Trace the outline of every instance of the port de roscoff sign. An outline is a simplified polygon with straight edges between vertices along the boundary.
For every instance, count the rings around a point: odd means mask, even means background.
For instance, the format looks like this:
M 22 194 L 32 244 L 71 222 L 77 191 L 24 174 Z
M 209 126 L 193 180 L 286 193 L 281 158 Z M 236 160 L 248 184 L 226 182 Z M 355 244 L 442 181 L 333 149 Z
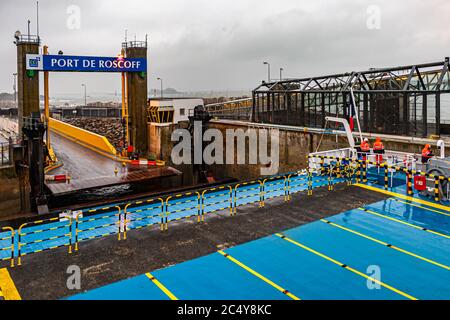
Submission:
M 44 55 L 26 54 L 26 70 L 63 72 L 147 72 L 147 59 L 141 58 L 102 57 L 80 56 L 50 55 Z

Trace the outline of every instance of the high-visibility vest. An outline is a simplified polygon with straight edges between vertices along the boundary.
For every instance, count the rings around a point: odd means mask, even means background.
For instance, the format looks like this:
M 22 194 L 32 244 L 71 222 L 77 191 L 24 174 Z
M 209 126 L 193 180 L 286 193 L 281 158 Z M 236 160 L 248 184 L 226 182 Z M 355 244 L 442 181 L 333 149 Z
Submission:
M 384 150 L 384 144 L 381 142 L 375 142 L 374 146 L 373 147 L 374 150 Z
M 369 152 L 370 151 L 370 147 L 369 143 L 365 142 L 362 142 L 360 148 L 361 146 L 361 151 L 365 152 Z
M 422 156 L 428 158 L 432 157 L 431 156 L 431 150 L 427 149 L 424 149 L 422 152 Z

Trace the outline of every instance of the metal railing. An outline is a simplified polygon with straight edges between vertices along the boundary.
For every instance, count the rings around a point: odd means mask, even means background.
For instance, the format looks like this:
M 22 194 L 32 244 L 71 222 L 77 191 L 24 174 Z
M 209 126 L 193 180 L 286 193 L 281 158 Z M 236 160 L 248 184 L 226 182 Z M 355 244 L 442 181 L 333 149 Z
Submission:
M 18 265 L 22 265 L 22 257 L 29 254 L 68 246 L 68 252 L 72 254 L 72 245 L 75 252 L 79 251 L 82 242 L 117 234 L 118 240 L 127 240 L 127 231 L 154 227 L 158 226 L 161 231 L 167 231 L 170 224 L 182 220 L 194 218 L 197 223 L 205 223 L 205 216 L 215 213 L 226 212 L 233 216 L 238 214 L 237 207 L 258 203 L 260 208 L 265 207 L 267 201 L 276 198 L 282 198 L 284 202 L 289 202 L 294 194 L 304 191 L 308 191 L 308 195 L 312 195 L 312 189 L 328 186 L 328 190 L 333 190 L 333 185 L 343 183 L 352 184 L 357 176 L 357 170 L 347 158 L 336 158 L 336 164 L 326 165 L 313 174 L 313 170 L 304 170 L 258 180 L 209 188 L 191 192 L 169 195 L 162 197 L 141 200 L 133 202 L 90 209 L 44 220 L 27 222 L 19 227 L 18 232 L 9 227 L 3 228 L 0 234 L 0 260 L 11 260 L 11 266 L 14 266 L 14 260 L 18 257 Z M 6 252 L 11 253 L 8 257 Z

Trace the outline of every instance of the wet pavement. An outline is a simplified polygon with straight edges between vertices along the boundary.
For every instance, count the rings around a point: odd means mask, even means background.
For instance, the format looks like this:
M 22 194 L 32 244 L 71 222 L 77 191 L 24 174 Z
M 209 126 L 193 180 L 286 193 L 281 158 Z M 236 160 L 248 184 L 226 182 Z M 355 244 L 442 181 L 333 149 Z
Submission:
M 158 269 L 213 253 L 225 247 L 231 247 L 301 225 L 385 199 L 384 195 L 359 188 L 342 186 L 336 186 L 336 191 L 330 192 L 323 188 L 315 190 L 314 197 L 308 197 L 304 194 L 294 195 L 291 202 L 285 203 L 282 198 L 276 198 L 267 203 L 265 208 L 258 208 L 257 203 L 239 207 L 237 216 L 231 217 L 227 210 L 206 216 L 206 222 L 202 224 L 197 223 L 196 218 L 171 223 L 168 232 L 161 233 L 158 226 L 128 232 L 128 240 L 119 242 L 116 235 L 82 243 L 79 253 L 68 255 L 66 247 L 25 257 L 22 267 L 10 269 L 11 275 L 23 299 L 54 299 L 68 296 Z M 67 290 L 67 266 L 78 265 L 82 272 L 82 291 Z
M 101 187 L 108 187 L 136 182 L 137 183 L 148 181 L 160 178 L 170 177 L 181 174 L 179 171 L 170 167 L 134 167 L 128 164 L 124 167 L 121 163 L 108 158 L 56 134 L 52 132 L 51 139 L 51 143 L 59 162 L 63 163 L 63 166 L 52 171 L 50 174 L 55 175 L 64 174 L 69 175 L 71 179 L 69 183 L 54 183 L 50 182 L 46 185 L 54 195 L 59 195 L 77 192 L 83 190 Z

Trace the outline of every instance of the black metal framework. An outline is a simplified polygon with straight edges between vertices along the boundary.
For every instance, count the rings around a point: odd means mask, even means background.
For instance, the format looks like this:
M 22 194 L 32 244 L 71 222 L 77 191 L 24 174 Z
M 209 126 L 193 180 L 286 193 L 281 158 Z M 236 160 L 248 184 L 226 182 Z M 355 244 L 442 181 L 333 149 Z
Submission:
M 253 91 L 253 98 L 252 121 L 256 122 L 321 128 L 325 127 L 325 116 L 334 116 L 348 118 L 351 111 L 350 102 L 352 88 L 356 102 L 356 111 L 359 116 L 361 127 L 364 132 L 404 135 L 421 136 L 425 137 L 431 134 L 439 135 L 443 133 L 450 133 L 441 120 L 441 95 L 450 93 L 449 57 L 445 61 L 426 64 L 389 68 L 378 69 L 310 78 L 293 79 L 269 83 L 264 82 Z

